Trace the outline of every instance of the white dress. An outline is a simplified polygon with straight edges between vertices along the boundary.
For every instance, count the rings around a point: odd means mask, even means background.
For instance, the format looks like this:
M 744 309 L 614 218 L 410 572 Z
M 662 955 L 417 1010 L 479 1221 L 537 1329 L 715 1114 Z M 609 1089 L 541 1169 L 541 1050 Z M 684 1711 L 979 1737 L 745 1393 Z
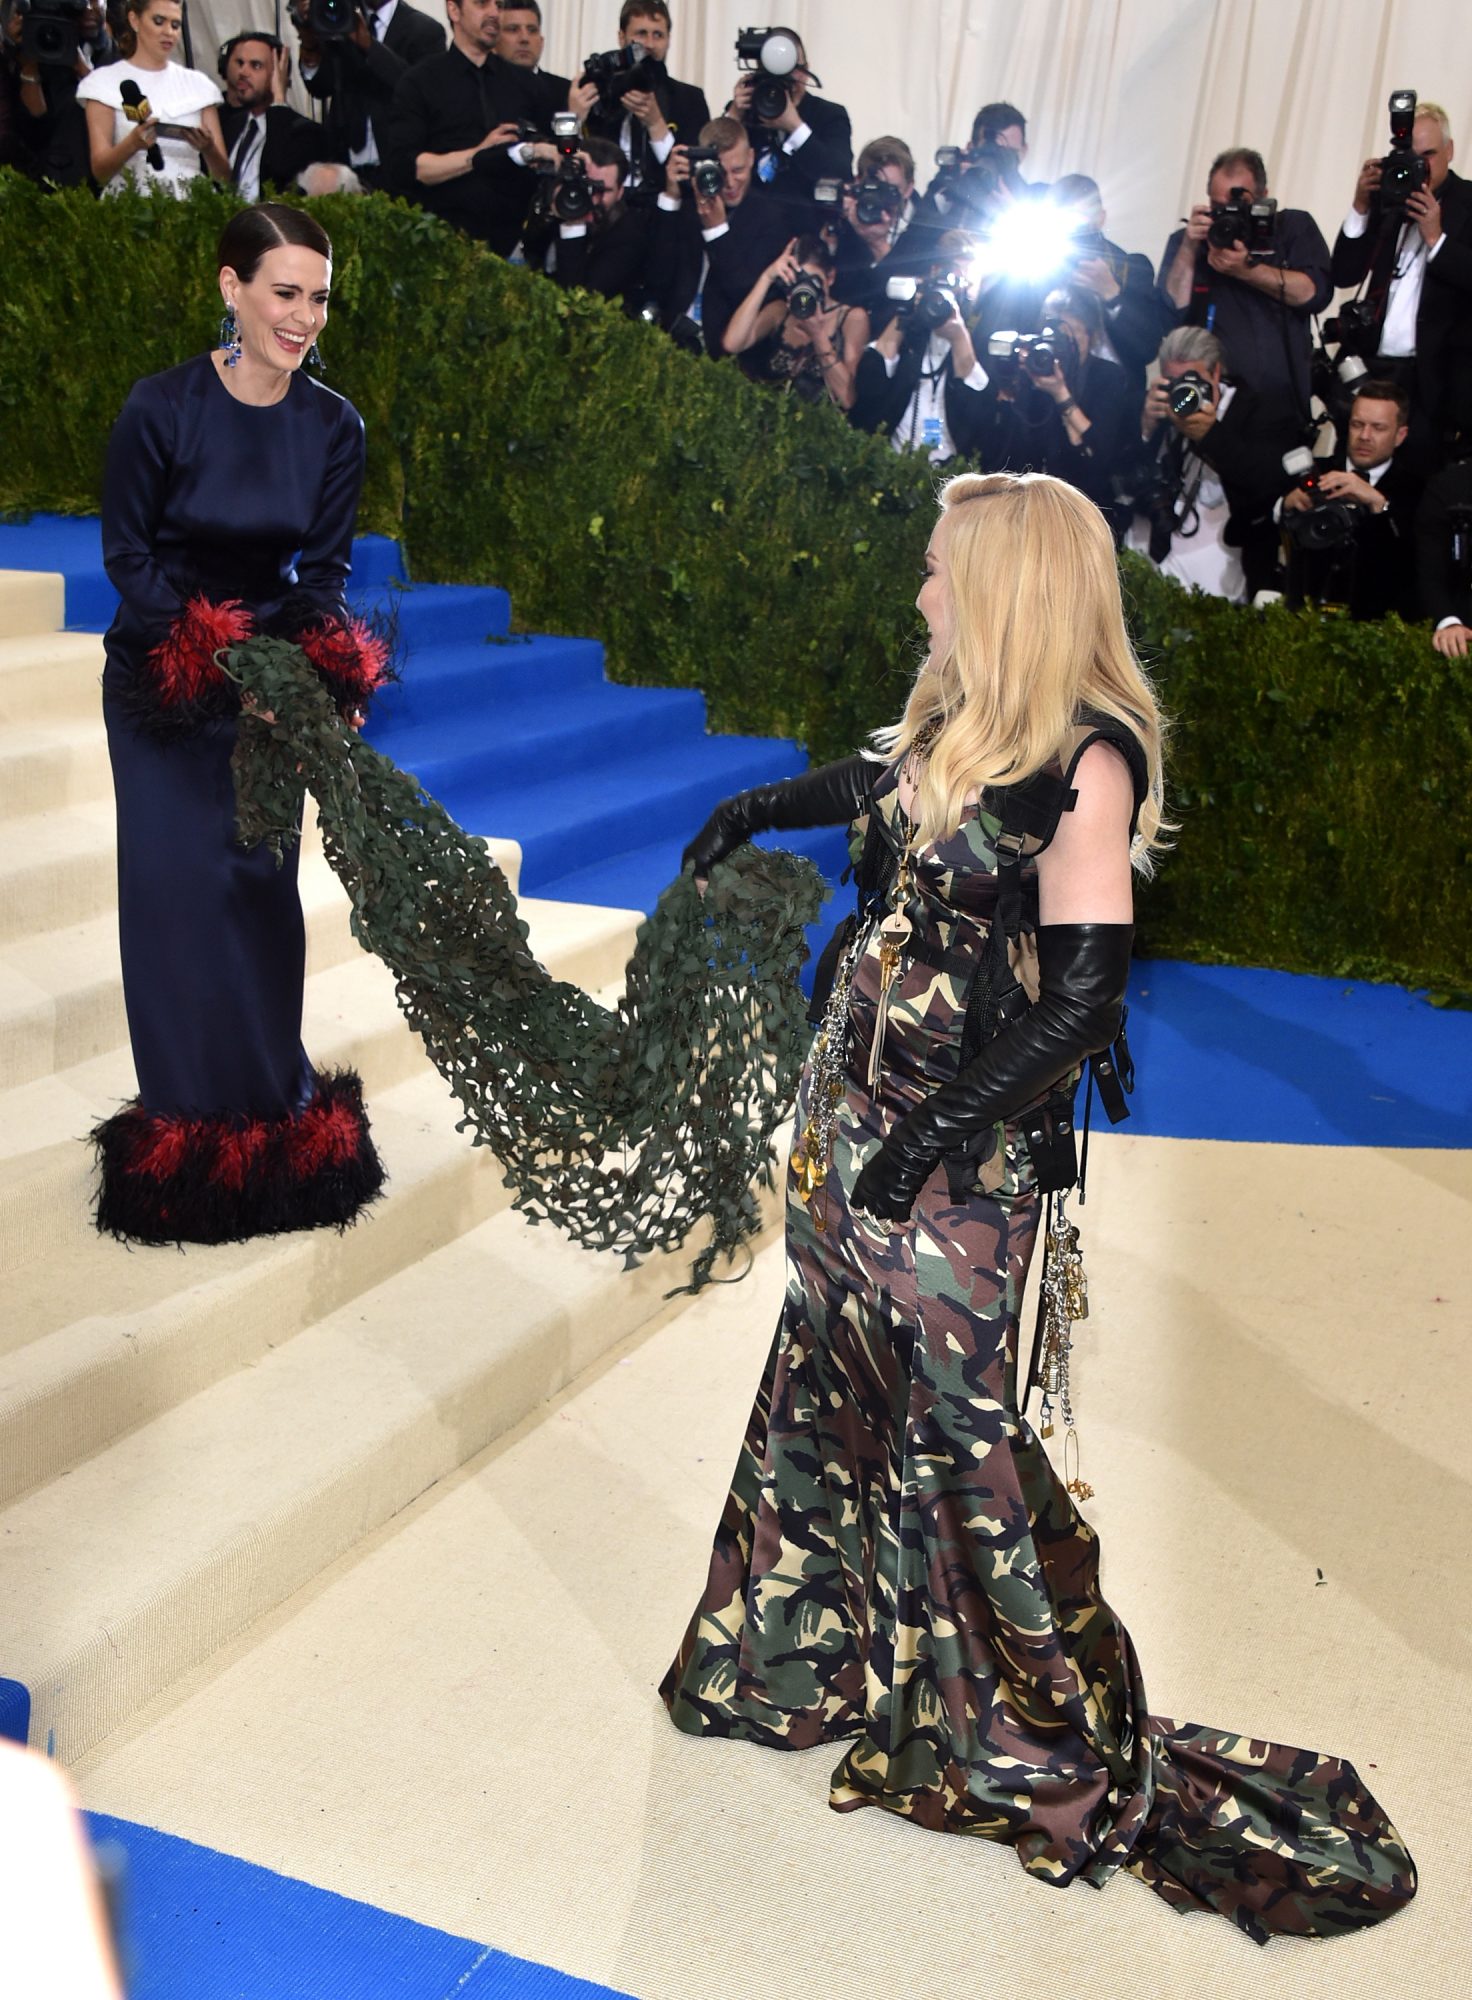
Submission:
M 223 102 L 220 88 L 203 73 L 172 62 L 162 70 L 145 69 L 125 60 L 94 70 L 77 86 L 77 101 L 103 103 L 114 108 L 113 143 L 120 143 L 132 128 L 122 109 L 122 83 L 131 78 L 158 121 L 199 128 L 203 109 Z M 162 172 L 150 166 L 146 152 L 134 153 L 108 182 L 103 193 L 117 193 L 128 182 L 141 189 L 158 184 L 177 196 L 184 194 L 201 170 L 200 155 L 188 141 L 160 135 L 157 143 L 164 160 Z

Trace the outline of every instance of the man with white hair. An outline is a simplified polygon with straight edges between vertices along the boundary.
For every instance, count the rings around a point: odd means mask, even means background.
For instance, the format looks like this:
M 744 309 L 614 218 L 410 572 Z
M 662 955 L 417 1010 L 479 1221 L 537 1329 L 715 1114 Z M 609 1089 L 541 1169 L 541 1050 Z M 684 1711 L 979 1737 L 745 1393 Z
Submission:
M 1416 108 L 1410 150 L 1425 166 L 1425 184 L 1402 202 L 1390 201 L 1382 189 L 1382 158 L 1365 160 L 1333 252 L 1332 275 L 1336 287 L 1361 286 L 1370 322 L 1356 345 L 1376 377 L 1397 381 L 1411 396 L 1411 448 L 1431 467 L 1444 461 L 1457 435 L 1472 436 L 1472 187 L 1452 169 L 1454 146 L 1448 116 L 1439 105 L 1422 101 Z

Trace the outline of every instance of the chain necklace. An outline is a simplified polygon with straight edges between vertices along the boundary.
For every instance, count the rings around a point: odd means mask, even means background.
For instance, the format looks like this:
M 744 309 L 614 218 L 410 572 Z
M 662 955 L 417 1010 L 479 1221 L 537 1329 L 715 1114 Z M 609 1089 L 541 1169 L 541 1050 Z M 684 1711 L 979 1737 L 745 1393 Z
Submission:
M 799 1199 L 809 1208 L 819 1231 L 827 1227 L 825 1194 L 839 1105 L 843 1097 L 851 1027 L 849 1015 L 853 979 L 876 929 L 873 921 L 857 928 L 840 961 L 811 1058 L 810 1111 L 791 1155 L 790 1170 Z M 908 831 L 885 916 L 878 922 L 880 993 L 868 1068 L 868 1084 L 872 1092 L 879 1079 L 891 990 L 900 974 L 913 925 L 905 910 L 913 887 L 913 857 L 919 825 L 899 805 L 899 817 Z M 934 716 L 918 730 L 900 773 L 913 786 L 918 785 L 925 760 L 944 720 Z
M 1064 1193 L 1058 1192 L 1045 1243 L 1045 1258 L 1042 1282 L 1043 1330 L 1039 1378 L 1044 1395 L 1040 1412 L 1040 1436 L 1045 1440 L 1053 1436 L 1056 1412 L 1065 1427 L 1064 1464 L 1066 1490 L 1078 1499 L 1092 1498 L 1094 1488 L 1079 1475 L 1079 1446 L 1071 1398 L 1071 1362 L 1074 1326 L 1089 1317 L 1087 1280 L 1080 1248 L 1080 1231 L 1067 1217 Z

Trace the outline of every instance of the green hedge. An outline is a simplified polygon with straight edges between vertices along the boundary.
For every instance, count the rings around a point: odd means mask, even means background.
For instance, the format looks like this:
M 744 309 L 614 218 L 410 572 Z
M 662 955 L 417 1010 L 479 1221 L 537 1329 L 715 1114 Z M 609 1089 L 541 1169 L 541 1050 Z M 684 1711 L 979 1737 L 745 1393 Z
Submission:
M 420 212 L 377 196 L 316 202 L 337 255 L 332 315 L 322 343 L 330 381 L 363 411 L 370 443 L 362 526 L 400 537 L 419 580 L 497 582 L 512 591 L 520 626 L 600 636 L 615 678 L 701 687 L 716 729 L 798 736 L 820 758 L 843 753 L 900 709 L 914 660 L 920 558 L 933 516 L 931 468 L 851 431 L 838 414 L 750 388 L 734 369 L 693 359 L 602 303 L 514 270 Z M 1465 889 L 1472 831 L 1466 788 L 1472 719 L 1466 672 L 1436 658 L 1422 629 L 1351 625 L 1278 610 L 1262 616 L 1185 594 L 1126 557 L 1126 590 L 1134 626 L 1176 723 L 1170 772 L 1178 845 L 1141 901 L 1142 943 L 1158 953 L 1402 981 L 1460 995 L 1472 989 Z M 0 509 L 94 511 L 108 428 L 131 382 L 211 343 L 218 318 L 212 250 L 234 199 L 203 185 L 189 199 L 43 194 L 13 175 L 0 173 Z

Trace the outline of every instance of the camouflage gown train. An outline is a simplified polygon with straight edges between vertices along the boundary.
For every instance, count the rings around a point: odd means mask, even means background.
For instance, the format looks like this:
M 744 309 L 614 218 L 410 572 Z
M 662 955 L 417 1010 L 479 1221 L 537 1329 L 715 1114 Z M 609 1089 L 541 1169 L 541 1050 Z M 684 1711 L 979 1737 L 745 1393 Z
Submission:
M 940 1169 L 923 1190 L 911 1226 L 892 1232 L 847 1206 L 860 1166 L 899 1116 L 955 1072 L 968 983 L 995 904 L 998 818 L 973 805 L 956 834 L 917 851 L 910 914 L 918 947 L 892 991 L 877 1092 L 865 1080 L 878 995 L 878 950 L 872 939 L 852 981 L 850 1048 L 821 1230 L 795 1193 L 789 1196 L 785 1304 L 715 1543 L 706 1589 L 660 1692 L 680 1729 L 791 1749 L 848 1740 L 830 1789 L 834 1809 L 879 1805 L 928 1827 L 1012 1843 L 1026 1871 L 1058 1887 L 1080 1877 L 1099 1888 L 1120 1867 L 1141 1877 L 1175 1908 L 1219 1910 L 1259 1943 L 1278 1932 L 1327 1936 L 1379 1921 L 1414 1895 L 1415 1869 L 1400 1836 L 1347 1761 L 1152 1715 L 1130 1638 L 1100 1592 L 1098 1546 L 1017 1404 L 1019 1310 L 1041 1206 L 1029 1159 L 1014 1127 L 959 1204 Z M 880 778 L 872 805 L 897 848 L 897 771 Z M 799 1132 L 808 1111 L 809 1069 L 797 1110 Z

